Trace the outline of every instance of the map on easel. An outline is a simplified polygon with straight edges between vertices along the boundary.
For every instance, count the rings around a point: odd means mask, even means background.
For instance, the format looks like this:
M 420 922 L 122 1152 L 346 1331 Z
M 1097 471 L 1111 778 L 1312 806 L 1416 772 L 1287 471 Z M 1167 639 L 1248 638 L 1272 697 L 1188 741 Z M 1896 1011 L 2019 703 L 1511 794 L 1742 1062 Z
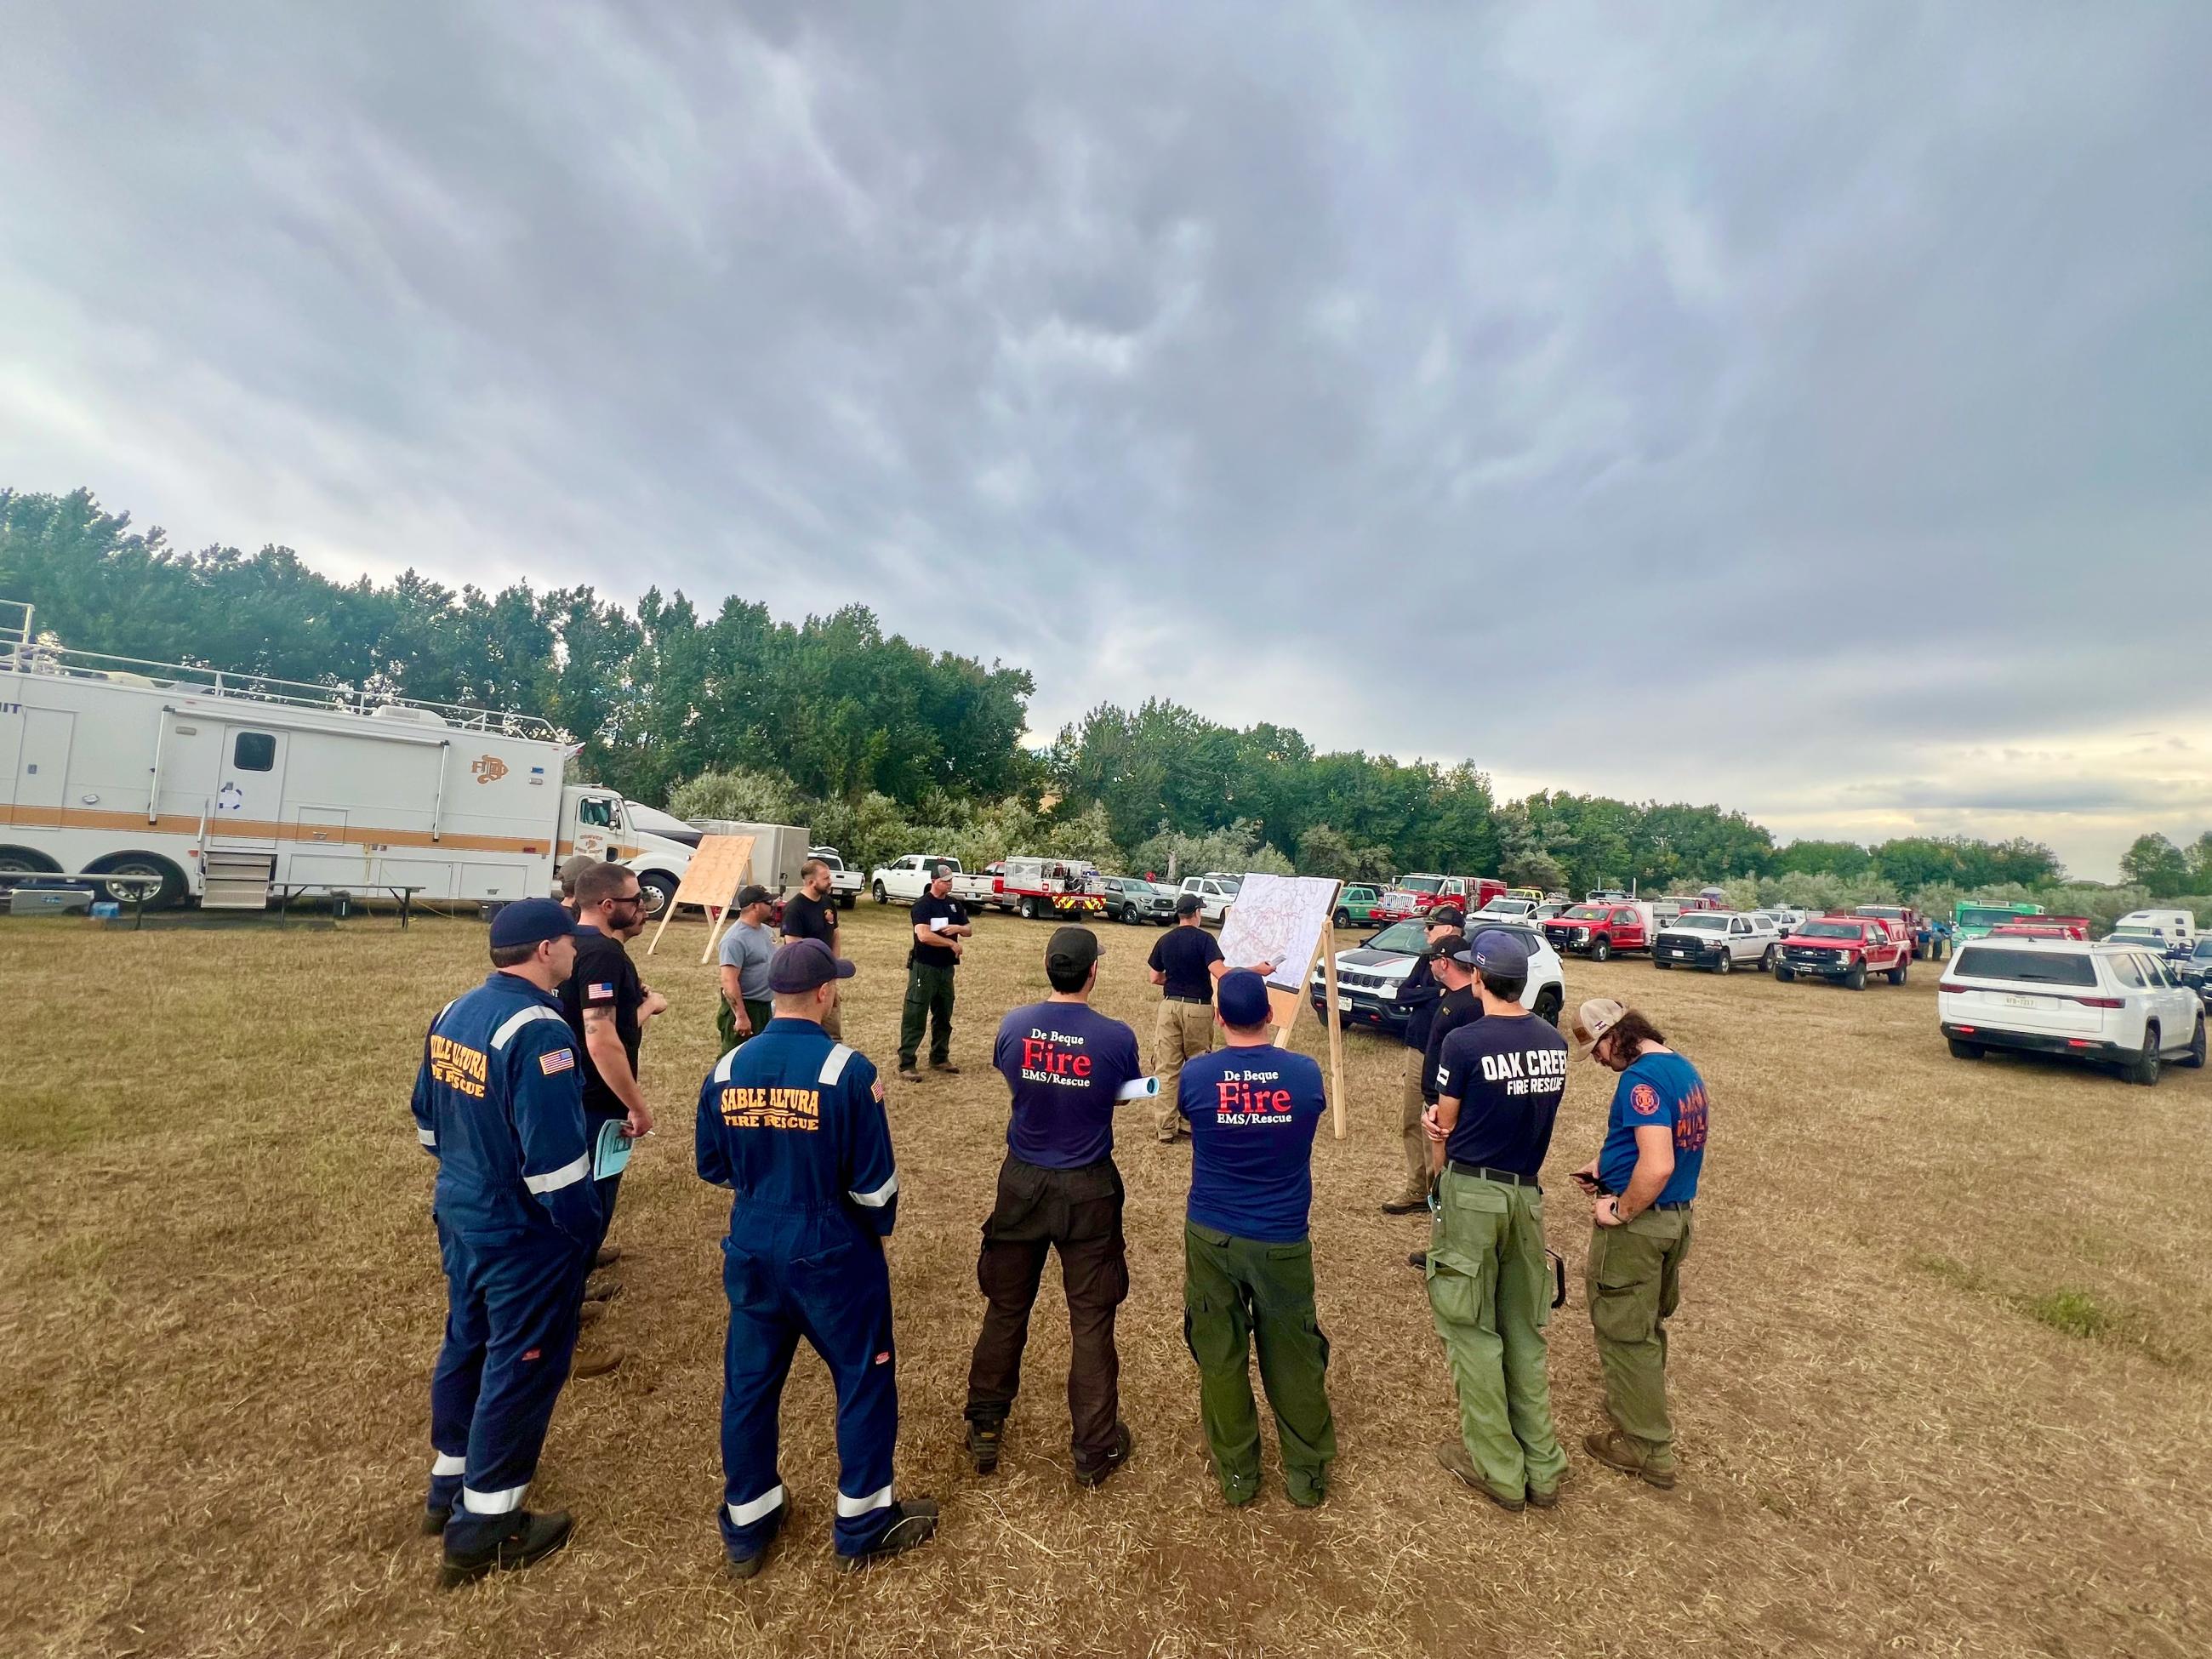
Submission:
M 712 959 L 722 921 L 726 918 L 738 890 L 749 876 L 755 840 L 753 836 L 702 836 L 677 890 L 663 914 L 646 953 L 651 955 L 679 906 L 690 905 L 707 911 L 710 934 L 702 962 Z
M 1264 961 L 1273 964 L 1267 978 L 1269 1000 L 1279 1041 L 1285 1039 L 1308 1000 L 1310 979 L 1317 957 L 1322 961 L 1329 1041 L 1335 1137 L 1345 1137 L 1341 1064 L 1341 1027 L 1334 967 L 1330 921 L 1342 884 L 1335 878 L 1247 874 L 1222 926 L 1219 944 L 1224 958 L 1231 967 Z

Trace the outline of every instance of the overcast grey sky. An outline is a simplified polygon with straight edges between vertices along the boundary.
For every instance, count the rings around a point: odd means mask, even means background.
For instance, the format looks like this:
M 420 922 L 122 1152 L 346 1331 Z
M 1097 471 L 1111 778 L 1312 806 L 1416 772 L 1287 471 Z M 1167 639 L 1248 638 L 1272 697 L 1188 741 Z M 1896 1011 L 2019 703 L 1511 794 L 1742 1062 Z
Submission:
M 393 572 L 759 597 L 787 617 L 860 600 L 912 639 L 1030 666 L 1040 735 L 1099 700 L 1174 696 L 1221 720 L 1284 720 L 1323 745 L 1478 762 L 1511 794 L 1543 784 L 1740 805 L 1784 834 L 2032 833 L 2100 878 L 2137 830 L 2212 827 L 2212 7 L 2200 4 L 1132 5 L 61 5 L 0 0 L 9 64 L 0 102 L 0 483 L 94 491 L 183 544 L 285 542 L 330 573 Z

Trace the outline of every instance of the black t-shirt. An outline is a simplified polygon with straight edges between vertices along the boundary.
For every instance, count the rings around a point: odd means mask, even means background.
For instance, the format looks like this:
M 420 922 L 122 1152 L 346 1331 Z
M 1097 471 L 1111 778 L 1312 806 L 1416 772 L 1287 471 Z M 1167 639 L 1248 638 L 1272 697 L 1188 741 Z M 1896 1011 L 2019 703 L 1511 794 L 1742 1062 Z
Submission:
M 1398 1000 L 1407 1011 L 1408 1018 L 1403 1036 L 1406 1047 L 1425 1053 L 1437 1006 L 1443 990 L 1433 975 L 1426 957 L 1417 962 L 1402 983 Z
M 1460 1027 L 1444 1042 L 1435 1077 L 1440 1094 L 1460 1099 L 1461 1109 L 1445 1149 L 1449 1159 L 1535 1177 L 1547 1156 L 1566 1079 L 1568 1048 L 1565 1038 L 1543 1018 L 1529 1017 L 1486 1018 Z
M 587 1114 L 625 1117 L 628 1109 L 603 1079 L 592 1060 L 583 1031 L 585 1009 L 612 1009 L 617 1032 L 635 1077 L 642 1036 L 639 1012 L 645 995 L 644 987 L 621 941 L 593 930 L 577 937 L 574 973 L 559 991 L 563 1011 L 578 1039 L 583 1086 L 583 1104 Z
M 1157 940 L 1148 959 L 1149 968 L 1164 975 L 1163 995 L 1211 1005 L 1214 984 L 1209 965 L 1224 960 L 1217 939 L 1201 926 L 1178 923 Z
M 819 901 L 801 892 L 786 900 L 780 933 L 786 939 L 818 939 L 836 953 L 838 921 L 835 896 Z
M 941 920 L 951 925 L 967 926 L 969 919 L 963 902 L 951 897 L 939 899 L 926 892 L 911 906 L 910 919 L 915 927 L 923 927 Z M 940 968 L 954 968 L 958 959 L 950 943 L 940 945 L 923 945 L 917 941 L 911 951 L 910 961 L 916 964 Z
M 1483 1009 L 1473 987 L 1469 986 L 1445 993 L 1436 1006 L 1425 1054 L 1425 1064 L 1421 1080 L 1424 1098 L 1432 1104 L 1438 1097 L 1435 1078 L 1444 1040 L 1457 1028 L 1483 1017 Z

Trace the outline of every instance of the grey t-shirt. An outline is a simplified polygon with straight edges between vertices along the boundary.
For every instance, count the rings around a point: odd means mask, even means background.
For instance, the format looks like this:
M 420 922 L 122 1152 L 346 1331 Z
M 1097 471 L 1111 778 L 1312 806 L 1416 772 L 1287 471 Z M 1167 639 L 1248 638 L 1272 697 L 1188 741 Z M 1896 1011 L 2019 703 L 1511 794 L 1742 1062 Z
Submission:
M 741 998 L 752 1001 L 769 1000 L 769 965 L 776 943 L 771 932 L 766 926 L 749 926 L 741 921 L 733 923 L 725 933 L 720 947 L 720 963 L 739 970 Z

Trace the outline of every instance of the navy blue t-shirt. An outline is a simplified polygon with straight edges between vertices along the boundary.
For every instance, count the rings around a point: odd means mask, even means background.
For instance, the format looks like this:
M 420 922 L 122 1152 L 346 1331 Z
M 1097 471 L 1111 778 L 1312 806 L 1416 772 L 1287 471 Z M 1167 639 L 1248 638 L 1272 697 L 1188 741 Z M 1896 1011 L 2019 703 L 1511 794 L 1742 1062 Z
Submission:
M 1135 1035 L 1129 1026 L 1078 1003 L 1039 1002 L 1012 1010 L 1000 1024 L 993 1060 L 1012 1088 L 1012 1112 L 1006 1141 L 1014 1156 L 1030 1164 L 1054 1169 L 1078 1169 L 1109 1157 L 1112 1148 L 1112 1115 L 1123 1088 L 1145 1074 Z
M 1672 1129 L 1675 1162 L 1672 1176 L 1655 1202 L 1678 1203 L 1693 1201 L 1700 1176 L 1708 1126 L 1708 1102 L 1703 1081 L 1689 1061 L 1670 1050 L 1641 1055 L 1619 1078 L 1611 1107 L 1607 1135 L 1599 1158 L 1599 1177 L 1614 1194 L 1625 1193 L 1637 1162 L 1636 1128 L 1664 1126 Z
M 1460 1100 L 1459 1115 L 1445 1146 L 1449 1159 L 1536 1177 L 1547 1153 L 1567 1076 L 1568 1044 L 1552 1024 L 1534 1016 L 1492 1016 L 1462 1024 L 1449 1033 L 1442 1044 L 1434 1079 L 1438 1095 Z
M 1297 1243 L 1308 1235 L 1311 1192 L 1310 1147 L 1326 1105 L 1320 1066 L 1310 1057 L 1268 1044 L 1220 1049 L 1184 1063 L 1179 1079 L 1179 1106 L 1194 1134 L 1193 1175 L 1187 1210 L 1188 1220 L 1241 1238 L 1268 1243 Z

